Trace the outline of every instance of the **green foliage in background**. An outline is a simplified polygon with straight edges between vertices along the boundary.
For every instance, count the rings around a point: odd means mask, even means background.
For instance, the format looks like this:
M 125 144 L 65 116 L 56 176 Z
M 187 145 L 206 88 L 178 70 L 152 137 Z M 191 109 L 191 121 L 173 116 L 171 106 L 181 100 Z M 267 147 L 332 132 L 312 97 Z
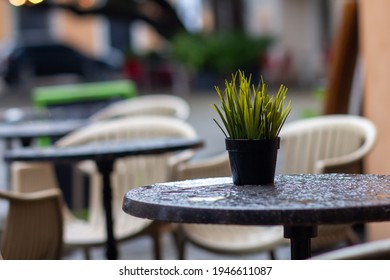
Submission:
M 172 42 L 172 54 L 175 59 L 192 70 L 198 71 L 203 70 L 213 70 L 222 73 L 229 73 L 235 71 L 235 69 L 242 69 L 252 65 L 258 65 L 261 57 L 273 41 L 270 37 L 266 37 L 252 38 L 241 32 L 229 32 L 210 35 L 190 34 L 179 34 L 175 36 Z
M 281 85 L 275 97 L 268 94 L 265 82 L 261 79 L 260 83 L 256 88 L 251 82 L 251 76 L 247 78 L 242 70 L 237 73 L 233 74 L 231 81 L 225 81 L 225 88 L 223 92 L 217 87 L 215 87 L 221 102 L 221 108 L 214 104 L 212 106 L 221 118 L 225 130 L 214 118 L 214 120 L 227 138 L 234 139 L 273 139 L 277 137 L 285 121 L 291 110 L 291 101 L 284 107 L 284 103 L 288 89 L 283 85 Z M 238 77 L 238 86 L 237 83 L 237 75 Z

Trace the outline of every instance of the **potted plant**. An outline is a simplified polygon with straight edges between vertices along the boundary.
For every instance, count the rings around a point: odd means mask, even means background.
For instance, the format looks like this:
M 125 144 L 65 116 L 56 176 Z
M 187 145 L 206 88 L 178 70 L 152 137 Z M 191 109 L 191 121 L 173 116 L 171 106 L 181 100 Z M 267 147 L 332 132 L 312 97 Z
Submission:
M 222 125 L 215 121 L 226 137 L 225 142 L 228 151 L 233 179 L 234 185 L 266 185 L 274 183 L 277 154 L 280 143 L 279 133 L 285 121 L 291 110 L 290 101 L 285 107 L 284 102 L 286 97 L 287 89 L 284 85 L 281 85 L 275 97 L 268 94 L 266 85 L 262 78 L 257 87 L 251 83 L 251 76 L 246 77 L 243 71 L 239 71 L 232 75 L 231 81 L 225 81 L 225 88 L 222 92 L 218 87 L 215 87 L 221 102 L 221 108 L 214 104 L 211 106 L 216 110 L 222 121 Z

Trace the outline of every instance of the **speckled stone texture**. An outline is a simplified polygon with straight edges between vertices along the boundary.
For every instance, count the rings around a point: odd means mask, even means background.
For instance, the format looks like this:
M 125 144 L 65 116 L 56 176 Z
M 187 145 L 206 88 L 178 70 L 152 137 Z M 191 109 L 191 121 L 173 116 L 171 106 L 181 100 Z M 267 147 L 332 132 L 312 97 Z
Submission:
M 123 206 L 124 211 L 129 214 L 140 217 L 173 222 L 260 225 L 308 225 L 354 223 L 390 220 L 390 176 L 375 175 L 322 174 L 318 175 L 298 174 L 300 175 L 276 175 L 275 185 L 257 186 L 253 185 L 241 186 L 235 186 L 230 178 L 216 178 L 191 180 L 150 185 L 131 190 L 125 196 Z

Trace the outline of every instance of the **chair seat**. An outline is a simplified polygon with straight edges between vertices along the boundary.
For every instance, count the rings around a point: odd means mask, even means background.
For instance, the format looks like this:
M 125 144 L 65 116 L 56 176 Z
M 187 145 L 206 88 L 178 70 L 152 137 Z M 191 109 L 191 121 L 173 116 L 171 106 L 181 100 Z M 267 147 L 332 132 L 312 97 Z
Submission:
M 221 225 L 189 224 L 183 224 L 183 230 L 190 239 L 199 246 L 206 247 L 217 252 L 234 253 L 243 253 L 256 252 L 262 250 L 269 250 L 274 249 L 277 245 L 287 244 L 288 240 L 283 237 L 283 228 L 279 226 L 262 227 L 254 226 L 243 226 Z
M 64 234 L 64 239 L 66 246 L 70 247 L 77 246 L 83 246 L 87 247 L 100 245 L 105 244 L 107 237 L 105 227 L 97 225 L 94 225 L 85 221 L 76 219 L 70 222 L 65 223 Z M 152 223 L 152 220 L 143 219 L 132 217 L 128 217 L 131 221 L 131 226 L 124 228 L 125 227 L 116 226 L 114 232 L 115 237 L 117 241 L 124 240 L 130 236 L 133 236 L 139 233 Z

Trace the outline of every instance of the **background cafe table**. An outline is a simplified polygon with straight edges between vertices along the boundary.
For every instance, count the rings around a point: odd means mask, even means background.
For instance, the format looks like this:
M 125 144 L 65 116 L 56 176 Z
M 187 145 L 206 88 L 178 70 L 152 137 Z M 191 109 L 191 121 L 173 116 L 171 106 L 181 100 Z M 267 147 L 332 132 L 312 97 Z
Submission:
M 202 146 L 203 142 L 199 139 L 171 138 L 157 138 L 155 139 L 144 139 L 121 141 L 117 141 L 93 144 L 62 148 L 55 147 L 43 148 L 26 148 L 10 150 L 5 152 L 4 158 L 7 162 L 18 161 L 38 161 L 69 162 L 89 159 L 95 161 L 103 179 L 103 201 L 105 209 L 107 233 L 107 249 L 106 254 L 108 259 L 117 259 L 117 250 L 116 243 L 113 232 L 112 209 L 111 200 L 112 195 L 110 183 L 110 175 L 113 169 L 113 165 L 115 160 L 122 157 L 150 154 L 158 154 L 182 150 L 192 148 L 197 148 Z
M 307 175 L 278 175 L 275 180 L 275 185 L 261 186 L 252 185 L 246 186 L 236 186 L 232 184 L 231 178 L 213 178 L 164 183 L 141 187 L 131 190 L 124 196 L 123 209 L 128 214 L 144 218 L 181 223 L 202 223 L 248 225 L 284 225 L 284 237 L 291 239 L 291 259 L 304 259 L 311 256 L 310 239 L 316 236 L 317 224 L 337 224 L 360 223 L 390 220 L 390 176 L 378 175 L 357 175 L 335 174 Z
M 84 119 L 74 119 L 72 120 L 40 120 L 22 121 L 13 123 L 5 122 L 0 124 L 0 139 L 4 139 L 6 142 L 7 149 L 10 148 L 10 144 L 13 139 L 19 139 L 23 146 L 29 146 L 32 139 L 40 137 L 50 137 L 57 138 L 61 137 L 78 128 L 88 123 L 88 121 Z

